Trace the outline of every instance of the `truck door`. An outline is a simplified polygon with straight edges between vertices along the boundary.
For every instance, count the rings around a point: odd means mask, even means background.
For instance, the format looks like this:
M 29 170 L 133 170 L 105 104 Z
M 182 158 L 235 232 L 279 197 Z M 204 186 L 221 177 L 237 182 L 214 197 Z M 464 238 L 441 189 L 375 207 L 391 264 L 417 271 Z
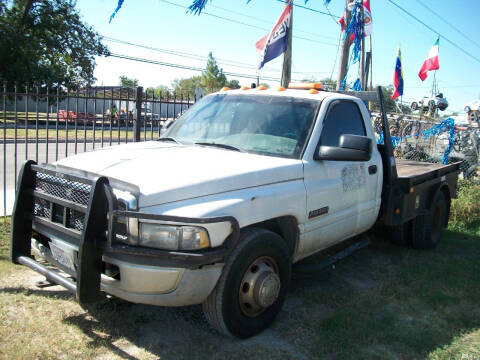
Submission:
M 381 188 L 378 184 L 381 164 L 378 152 L 375 148 L 370 161 L 330 161 L 310 159 L 304 159 L 304 178 L 307 194 L 307 221 L 305 225 L 305 237 L 303 253 L 311 253 L 343 240 L 367 229 L 375 220 L 380 202 L 380 192 Z M 338 146 L 341 135 L 348 134 L 368 136 L 374 139 L 370 126 L 367 132 L 359 106 L 354 101 L 345 99 L 331 102 L 321 125 L 321 130 L 314 133 L 311 140 L 317 142 L 316 149 L 321 145 L 330 146 Z

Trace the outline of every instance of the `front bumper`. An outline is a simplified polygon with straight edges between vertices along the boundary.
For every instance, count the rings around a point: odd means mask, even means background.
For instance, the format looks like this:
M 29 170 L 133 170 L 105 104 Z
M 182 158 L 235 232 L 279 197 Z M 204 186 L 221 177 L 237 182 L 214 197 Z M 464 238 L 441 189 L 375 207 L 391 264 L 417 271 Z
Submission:
M 239 239 L 239 224 L 233 217 L 199 218 L 174 217 L 118 210 L 118 203 L 107 178 L 75 174 L 62 168 L 38 166 L 32 161 L 26 161 L 20 173 L 12 221 L 11 260 L 15 263 L 23 264 L 44 275 L 48 280 L 63 286 L 76 295 L 77 300 L 83 303 L 93 302 L 101 298 L 101 291 L 135 302 L 172 306 L 192 304 L 203 301 L 215 285 L 221 272 L 222 264 Z M 231 224 L 231 233 L 221 246 L 203 251 L 168 251 L 130 246 L 115 241 L 116 218 L 143 218 L 160 222 L 188 224 L 208 224 L 226 222 Z M 54 260 L 48 243 L 42 241 L 43 251 L 37 246 L 36 253 L 71 274 L 73 280 L 63 277 L 34 260 L 31 255 L 33 233 L 46 240 L 55 239 L 74 249 L 74 264 L 70 269 Z M 114 265 L 123 272 L 118 279 L 106 276 L 105 270 L 108 265 Z M 50 187 L 66 186 L 68 191 L 61 191 L 61 195 L 49 193 Z M 76 185 L 88 196 L 82 201 L 76 192 Z M 49 209 L 38 211 L 38 201 L 42 201 Z M 78 214 L 83 214 L 83 225 L 78 230 Z M 40 184 L 48 178 L 51 184 Z

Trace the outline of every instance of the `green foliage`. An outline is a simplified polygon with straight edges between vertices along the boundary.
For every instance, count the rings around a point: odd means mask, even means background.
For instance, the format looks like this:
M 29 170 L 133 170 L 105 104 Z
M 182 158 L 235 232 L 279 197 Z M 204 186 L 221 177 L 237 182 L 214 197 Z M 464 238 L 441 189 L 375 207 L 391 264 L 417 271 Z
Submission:
M 227 82 L 227 79 L 221 68 L 219 68 L 213 55 L 210 51 L 208 58 L 205 70 L 202 72 L 201 81 L 202 86 L 208 94 L 217 91 L 224 87 Z
M 172 87 L 175 93 L 183 94 L 181 95 L 185 96 L 189 95 L 188 96 L 193 99 L 195 95 L 195 90 L 198 86 L 202 88 L 202 76 L 192 76 L 192 77 L 181 79 L 175 79 L 172 83 Z
M 480 236 L 480 184 L 478 181 L 464 180 L 459 180 L 458 187 L 458 198 L 452 200 L 450 215 L 450 227 L 457 230 L 476 233 Z
M 240 84 L 238 80 L 229 80 L 231 81 L 227 81 L 225 85 L 226 86 L 232 89 L 238 89 L 240 88 Z
M 73 1 L 65 0 L 15 0 L 9 1 L 1 0 L 0 5 L 0 77 L 12 84 L 17 83 L 34 82 L 41 85 L 46 84 L 61 83 L 71 88 L 92 83 L 94 79 L 95 56 L 108 55 L 108 50 L 101 42 L 101 37 L 89 26 L 82 21 Z
M 161 99 L 164 99 L 168 97 L 166 96 L 171 96 L 173 95 L 171 91 L 167 86 L 161 85 L 154 88 L 155 87 L 150 87 L 146 89 L 146 92 L 149 97 L 153 97 L 153 96 L 157 99 L 163 98 Z
M 140 85 L 138 79 L 134 78 L 129 78 L 126 76 L 121 75 L 119 78 L 119 84 L 120 86 L 133 89 Z

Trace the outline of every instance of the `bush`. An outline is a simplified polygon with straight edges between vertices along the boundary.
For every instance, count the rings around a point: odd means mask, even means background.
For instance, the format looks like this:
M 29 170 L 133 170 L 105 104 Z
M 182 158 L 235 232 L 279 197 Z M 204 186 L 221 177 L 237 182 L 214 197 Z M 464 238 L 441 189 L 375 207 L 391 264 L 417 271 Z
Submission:
M 458 198 L 453 200 L 451 204 L 450 219 L 450 226 L 455 229 L 466 231 L 480 232 L 480 182 L 468 180 L 459 180 L 458 187 Z

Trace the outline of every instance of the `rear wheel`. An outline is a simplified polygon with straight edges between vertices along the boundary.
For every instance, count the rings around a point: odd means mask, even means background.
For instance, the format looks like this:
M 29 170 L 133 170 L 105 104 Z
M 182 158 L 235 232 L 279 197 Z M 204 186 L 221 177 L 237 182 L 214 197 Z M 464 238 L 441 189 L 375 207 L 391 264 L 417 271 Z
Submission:
M 219 331 L 227 335 L 241 338 L 245 338 L 255 335 L 269 326 L 275 318 L 282 306 L 287 293 L 291 274 L 291 263 L 289 250 L 283 239 L 273 232 L 258 228 L 252 228 L 242 231 L 240 242 L 228 259 L 222 274 L 216 286 L 203 305 L 204 314 L 211 325 Z
M 417 216 L 413 221 L 413 229 L 412 244 L 415 249 L 431 249 L 436 247 L 440 240 L 443 228 L 447 226 L 448 220 L 447 206 L 445 197 L 442 192 L 438 192 L 433 201 L 430 213 Z
M 388 227 L 388 235 L 390 240 L 393 244 L 406 247 L 411 245 L 412 233 L 412 221 L 408 221 L 401 225 L 394 226 Z

